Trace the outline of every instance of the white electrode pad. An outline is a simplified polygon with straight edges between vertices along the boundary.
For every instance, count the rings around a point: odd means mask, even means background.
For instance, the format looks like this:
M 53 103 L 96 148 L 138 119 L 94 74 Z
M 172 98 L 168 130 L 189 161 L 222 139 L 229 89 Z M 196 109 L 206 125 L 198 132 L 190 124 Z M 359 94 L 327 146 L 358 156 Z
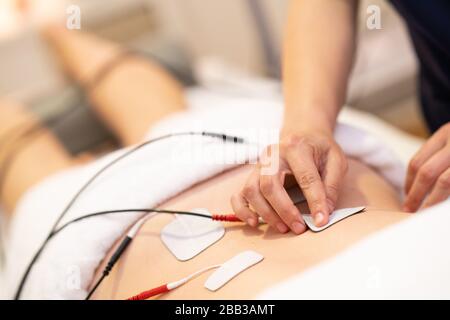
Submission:
M 307 225 L 312 231 L 317 232 L 321 231 L 336 223 L 345 218 L 361 212 L 366 208 L 363 206 L 360 207 L 346 208 L 333 211 L 330 216 L 329 222 L 325 225 L 321 227 L 316 227 L 313 220 L 312 216 L 309 214 L 305 214 L 301 213 L 304 220 Z M 301 190 L 297 185 L 288 189 L 287 188 L 287 192 L 294 204 L 298 204 L 306 200 Z
M 336 210 L 332 212 L 329 218 L 329 222 L 325 225 L 321 227 L 317 227 L 314 223 L 313 218 L 310 214 L 302 214 L 302 216 L 305 222 L 310 229 L 315 232 L 321 231 L 338 222 L 352 215 L 362 212 L 365 208 L 363 205 L 359 207 L 347 208 Z
M 225 231 L 222 223 L 208 219 L 193 216 L 177 215 L 174 220 L 163 228 L 161 232 L 161 237 L 162 241 L 169 250 L 178 260 L 183 261 L 191 259 L 223 237 Z M 211 215 L 207 209 L 195 209 L 191 212 L 194 212 Z
M 252 251 L 244 251 L 231 259 L 222 264 L 205 282 L 205 287 L 211 291 L 216 291 L 240 273 L 263 260 L 264 257 L 260 254 L 256 252 Z

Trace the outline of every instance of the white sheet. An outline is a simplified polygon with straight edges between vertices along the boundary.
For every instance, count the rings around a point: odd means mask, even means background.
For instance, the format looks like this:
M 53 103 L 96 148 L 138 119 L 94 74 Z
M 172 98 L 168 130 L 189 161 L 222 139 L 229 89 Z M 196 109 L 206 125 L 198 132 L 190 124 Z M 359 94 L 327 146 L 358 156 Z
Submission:
M 450 254 L 448 249 L 450 242 L 450 200 L 417 214 L 412 218 L 388 228 L 353 246 L 344 252 L 324 263 L 267 290 L 257 298 L 264 299 L 450 299 Z
M 88 213 L 101 210 L 136 207 L 153 207 L 194 184 L 234 165 L 215 162 L 215 157 L 225 151 L 240 154 L 237 160 L 244 161 L 243 146 L 223 145 L 215 140 L 196 137 L 171 139 L 151 146 L 116 166 L 92 185 L 63 221 Z M 114 242 L 139 215 L 135 214 L 121 214 L 94 218 L 73 225 L 53 239 L 35 266 L 24 289 L 22 298 L 35 299 L 83 299 L 86 294 L 86 289 L 91 282 L 96 268 Z M 21 200 L 13 219 L 8 240 L 7 261 L 4 277 L 7 297 L 11 297 L 27 263 L 44 238 L 57 215 L 80 186 L 104 163 L 123 152 L 123 150 L 110 155 L 87 166 L 74 169 L 51 177 L 28 192 Z M 151 135 L 156 136 L 164 133 L 191 130 L 199 131 L 204 130 L 242 135 L 250 127 L 256 129 L 261 128 L 278 130 L 282 117 L 282 98 L 277 95 L 262 98 L 215 93 L 207 90 L 197 89 L 189 92 L 188 97 L 190 109 L 186 112 L 171 116 L 152 131 Z M 362 160 L 378 169 L 383 175 L 399 188 L 403 180 L 405 167 L 385 145 L 387 141 L 383 142 L 355 128 L 339 124 L 335 136 L 346 153 Z M 180 155 L 191 152 L 193 146 L 203 148 L 203 162 L 179 163 Z

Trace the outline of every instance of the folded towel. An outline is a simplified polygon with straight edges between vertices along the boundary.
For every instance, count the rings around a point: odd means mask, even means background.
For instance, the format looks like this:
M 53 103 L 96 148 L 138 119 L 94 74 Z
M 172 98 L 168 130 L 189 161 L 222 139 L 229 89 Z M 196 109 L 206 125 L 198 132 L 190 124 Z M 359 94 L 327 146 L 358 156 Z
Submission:
M 170 116 L 150 131 L 148 138 L 167 133 L 190 131 L 210 131 L 241 136 L 253 142 L 256 133 L 271 132 L 249 153 L 249 146 L 224 143 L 216 139 L 201 137 L 181 137 L 169 139 L 152 144 L 114 166 L 91 185 L 64 218 L 62 223 L 95 211 L 139 207 L 152 208 L 196 183 L 235 166 L 250 157 L 254 159 L 265 145 L 276 142 L 282 119 L 282 99 L 278 96 L 260 98 L 219 93 L 200 89 L 192 89 L 188 94 L 189 107 L 187 111 Z M 23 299 L 83 299 L 94 275 L 95 270 L 107 252 L 128 227 L 140 217 L 139 213 L 124 213 L 92 218 L 72 225 L 52 239 L 31 272 L 22 294 Z M 126 151 L 119 150 L 88 165 L 71 169 L 52 176 L 30 190 L 21 200 L 12 219 L 7 241 L 6 264 L 3 276 L 8 297 L 12 297 L 22 275 L 32 256 L 42 243 L 59 214 L 80 187 L 102 166 Z M 374 167 L 398 188 L 401 186 L 406 168 L 381 141 L 364 131 L 348 125 L 338 124 L 335 137 L 346 153 Z

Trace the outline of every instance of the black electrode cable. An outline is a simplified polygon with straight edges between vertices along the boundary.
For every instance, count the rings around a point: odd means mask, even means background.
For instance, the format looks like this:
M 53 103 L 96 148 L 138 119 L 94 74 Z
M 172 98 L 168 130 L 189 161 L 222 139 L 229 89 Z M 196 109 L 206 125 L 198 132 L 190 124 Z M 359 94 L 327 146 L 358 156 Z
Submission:
M 59 216 L 53 225 L 52 230 L 54 230 L 64 216 L 70 209 L 78 199 L 83 192 L 103 173 L 110 168 L 123 159 L 128 157 L 146 146 L 159 141 L 178 136 L 190 136 L 194 135 L 211 137 L 215 138 L 219 138 L 225 141 L 231 141 L 235 143 L 244 143 L 243 139 L 238 137 L 233 137 L 222 134 L 205 132 L 181 132 L 177 133 L 172 133 L 168 134 L 148 140 L 132 148 L 107 164 L 94 174 L 79 190 L 64 209 Z
M 170 210 L 158 209 L 139 209 L 124 209 L 101 211 L 88 214 L 81 216 L 66 223 L 57 229 L 52 232 L 51 236 L 47 238 L 47 239 L 43 245 L 43 249 L 51 239 L 71 224 L 95 217 L 112 214 L 121 213 L 143 212 L 148 213 L 160 213 L 173 214 L 193 216 L 211 219 L 212 216 L 205 214 L 195 212 L 183 211 Z M 109 274 L 115 264 L 120 258 L 134 238 L 126 235 L 112 255 L 104 269 L 101 276 L 96 283 L 89 292 L 85 299 L 88 300 L 96 290 L 98 287 Z
M 85 299 L 86 300 L 90 300 L 91 297 L 100 285 L 109 274 L 109 272 L 106 272 L 105 269 L 102 273 L 101 277 L 100 277 L 92 288 L 88 293 L 88 294 Z
M 224 142 L 245 143 L 244 139 L 239 137 L 226 135 L 226 134 L 211 132 L 198 132 L 190 131 L 188 132 L 181 132 L 168 134 L 148 140 L 132 148 L 108 163 L 89 179 L 79 190 L 69 202 L 59 215 L 52 227 L 50 232 L 38 250 L 33 257 L 25 270 L 17 289 L 14 297 L 15 301 L 19 299 L 24 286 L 31 270 L 44 249 L 47 242 L 53 237 L 53 233 L 62 219 L 72 207 L 82 194 L 100 175 L 120 161 L 150 144 L 166 139 L 178 136 L 190 136 L 194 135 L 214 138 L 223 140 Z
M 46 244 L 54 234 L 52 234 L 59 223 L 64 216 L 90 184 L 105 171 L 116 163 L 147 145 L 160 140 L 176 136 L 189 135 L 199 135 L 222 139 L 225 142 L 244 143 L 243 138 L 231 136 L 224 134 L 209 132 L 185 132 L 181 133 L 170 134 L 150 140 L 139 145 L 132 149 L 108 164 L 87 181 L 76 194 L 65 208 L 56 221 L 44 243 L 35 254 L 25 271 L 15 295 L 15 300 L 19 299 L 24 285 L 33 266 L 41 254 Z M 129 56 L 140 56 L 136 53 L 128 49 L 122 51 L 115 57 L 102 67 L 90 83 L 86 83 L 83 87 L 92 92 L 99 83 L 114 69 Z M 24 143 L 11 154 L 7 157 L 0 171 L 0 193 L 2 188 L 3 182 L 8 168 L 12 163 L 15 156 L 24 146 Z M 27 138 L 32 138 L 43 129 L 42 125 L 39 123 L 32 126 L 19 135 L 17 140 L 22 141 Z M 59 122 L 68 116 L 71 112 L 78 108 L 70 108 L 69 110 L 46 120 L 44 123 L 48 126 Z M 17 126 L 16 128 L 0 139 L 1 143 L 8 140 L 9 137 L 14 135 L 17 131 L 22 130 L 23 126 Z
M 120 213 L 142 212 L 149 213 L 160 213 L 173 214 L 193 216 L 211 219 L 212 216 L 205 214 L 195 212 L 183 211 L 170 210 L 158 209 L 144 209 L 125 209 L 113 210 L 101 211 L 88 214 L 81 216 L 66 223 L 62 226 L 52 232 L 51 236 L 47 238 L 47 239 L 43 245 L 44 248 L 50 240 L 56 235 L 70 225 L 77 222 L 99 216 Z M 89 299 L 99 286 L 109 274 L 115 264 L 120 258 L 134 238 L 127 235 L 121 242 L 117 248 L 112 255 L 104 269 L 101 276 L 96 283 L 89 292 L 85 299 L 85 300 L 89 300 Z
M 116 263 L 134 239 L 136 232 L 137 234 L 138 229 L 135 229 L 133 234 L 127 233 L 111 256 L 108 262 L 104 268 L 100 277 L 95 284 L 90 290 L 84 300 L 89 300 L 94 293 L 100 285 L 110 273 Z M 113 213 L 124 212 L 140 212 L 153 213 L 151 212 L 160 213 L 164 213 L 184 215 L 195 216 L 214 220 L 214 217 L 210 215 L 193 212 L 179 211 L 168 210 L 148 209 L 131 209 L 127 210 L 116 210 L 106 211 L 90 214 L 82 217 L 85 218 L 89 218 L 95 216 Z M 141 222 L 147 216 L 145 215 L 139 219 L 137 223 Z M 58 232 L 62 230 L 64 226 L 58 229 Z M 71 223 L 76 221 L 73 220 Z M 135 224 L 132 229 L 136 226 Z
M 19 145 L 13 144 L 14 149 L 8 153 L 9 150 L 6 150 L 6 156 L 0 163 L 0 197 L 2 193 L 5 180 L 9 169 L 18 153 L 29 143 L 31 139 L 35 139 L 37 135 L 43 128 L 40 123 L 41 122 L 47 126 L 52 126 L 60 123 L 63 121 L 76 110 L 78 109 L 80 104 L 79 104 L 74 107 L 69 108 L 58 114 L 51 116 L 44 120 L 34 124 L 26 123 L 19 124 L 8 130 L 5 134 L 0 137 L 0 149 L 4 146 L 8 147 L 8 142 L 19 143 Z M 3 239 L 0 235 L 0 249 L 1 261 L 4 261 L 4 246 Z
M 63 230 L 71 224 L 95 217 L 112 214 L 121 213 L 139 213 L 137 212 L 154 213 L 177 214 L 184 215 L 200 217 L 205 218 L 211 218 L 211 215 L 203 214 L 195 212 L 174 210 L 156 209 L 144 209 L 121 209 L 101 211 L 84 215 L 81 216 L 66 223 L 52 232 L 51 238 Z
M 61 113 L 54 116 L 51 116 L 34 124 L 24 123 L 17 125 L 10 129 L 5 134 L 0 137 L 0 148 L 9 143 L 9 142 L 18 143 L 13 145 L 11 152 L 7 153 L 5 158 L 0 164 L 0 194 L 1 196 L 4 183 L 8 171 L 18 153 L 36 138 L 38 133 L 43 131 L 44 128 L 48 128 L 59 124 L 64 120 L 84 103 L 88 102 L 86 94 L 82 94 L 76 106 L 69 108 Z M 142 55 L 138 52 L 129 48 L 125 48 L 110 60 L 105 63 L 93 77 L 92 79 L 80 85 L 87 93 L 91 93 L 95 91 L 96 87 L 102 82 L 105 77 L 130 56 L 140 57 Z M 0 255 L 3 255 L 3 242 L 0 236 Z

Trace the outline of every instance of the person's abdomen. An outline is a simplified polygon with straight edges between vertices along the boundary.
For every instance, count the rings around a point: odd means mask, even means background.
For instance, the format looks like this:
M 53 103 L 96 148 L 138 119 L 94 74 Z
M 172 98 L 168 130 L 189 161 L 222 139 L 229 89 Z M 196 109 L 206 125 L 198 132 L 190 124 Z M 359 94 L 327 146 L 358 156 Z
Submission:
M 107 279 L 102 283 L 93 298 L 108 299 L 125 299 L 136 294 L 168 282 L 175 281 L 208 266 L 222 263 L 244 250 L 253 250 L 263 255 L 264 260 L 241 274 L 216 292 L 211 292 L 203 286 L 207 278 L 213 271 L 208 271 L 170 293 L 156 297 L 162 299 L 238 299 L 253 298 L 267 288 L 289 277 L 299 273 L 340 252 L 369 234 L 409 216 L 399 212 L 400 206 L 395 190 L 377 174 L 365 166 L 355 161 L 350 161 L 349 172 L 344 180 L 338 204 L 338 208 L 366 205 L 366 211 L 348 218 L 319 233 L 307 232 L 297 237 L 294 233 L 281 234 L 265 225 L 261 225 L 257 230 L 238 223 L 227 223 L 225 237 L 192 259 L 184 262 L 178 261 L 168 250 L 160 239 L 160 230 L 174 218 L 167 215 L 158 215 L 147 222 Z M 215 213 L 231 213 L 230 196 L 243 185 L 249 174 L 252 166 L 245 166 L 240 168 L 224 173 L 194 187 L 164 204 L 160 208 L 178 210 L 190 210 L 194 208 L 206 208 Z

